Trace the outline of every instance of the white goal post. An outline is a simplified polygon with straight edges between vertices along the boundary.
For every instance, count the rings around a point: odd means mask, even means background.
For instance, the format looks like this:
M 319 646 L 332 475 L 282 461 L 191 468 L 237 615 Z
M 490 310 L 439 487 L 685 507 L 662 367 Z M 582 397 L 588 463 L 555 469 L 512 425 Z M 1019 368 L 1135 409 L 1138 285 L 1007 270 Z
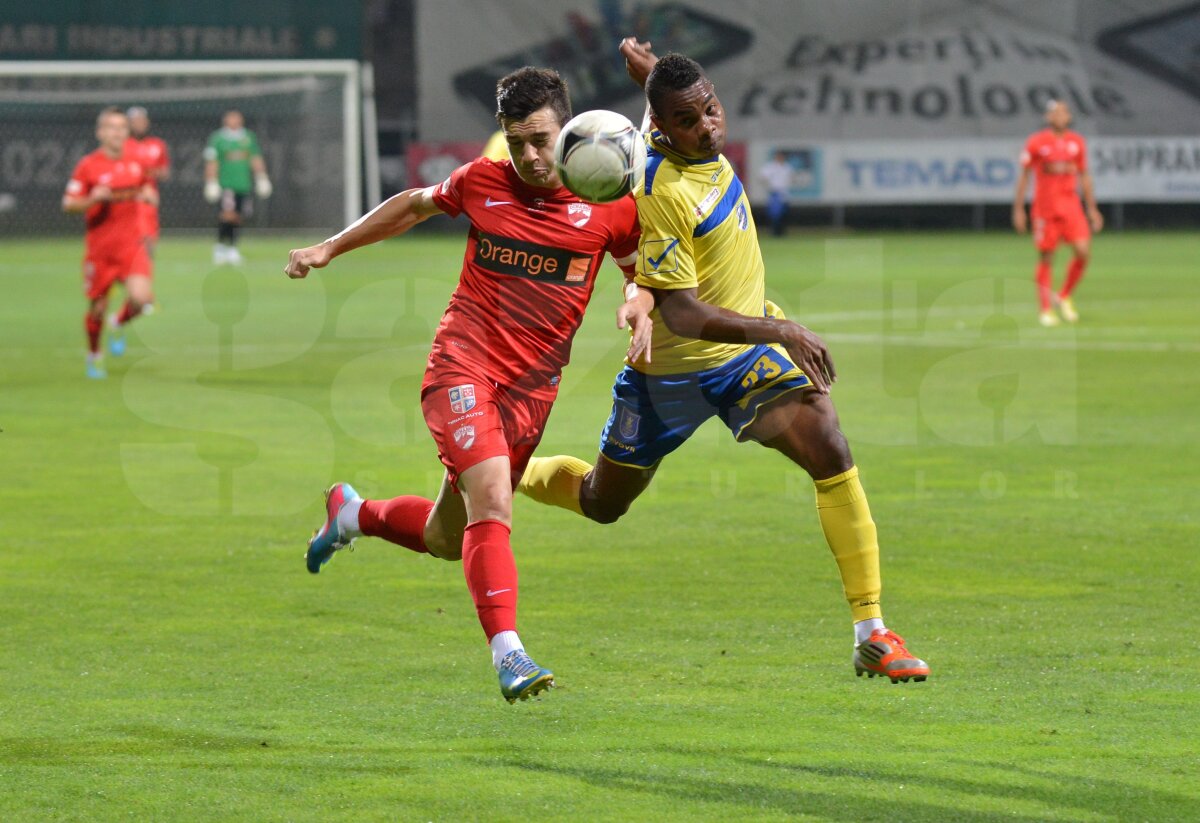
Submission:
M 94 116 L 105 106 L 145 106 L 150 112 L 153 133 L 162 134 L 173 152 L 172 135 L 187 151 L 181 178 L 172 181 L 182 202 L 172 217 L 170 189 L 164 187 L 163 226 L 193 226 L 199 219 L 196 146 L 220 126 L 220 111 L 236 107 L 246 114 L 247 126 L 258 133 L 277 192 L 263 210 L 275 216 L 267 224 L 285 228 L 333 228 L 353 222 L 363 211 L 363 171 L 377 175 L 366 184 L 373 202 L 378 198 L 378 157 L 364 158 L 364 147 L 377 152 L 375 140 L 363 128 L 363 117 L 373 115 L 373 100 L 365 101 L 372 84 L 363 82 L 366 68 L 353 60 L 192 60 L 176 61 L 0 61 L 0 231 L 21 230 L 23 208 L 40 215 L 48 198 L 55 207 L 74 163 L 94 147 Z M 54 230 L 55 219 L 47 214 L 32 230 Z

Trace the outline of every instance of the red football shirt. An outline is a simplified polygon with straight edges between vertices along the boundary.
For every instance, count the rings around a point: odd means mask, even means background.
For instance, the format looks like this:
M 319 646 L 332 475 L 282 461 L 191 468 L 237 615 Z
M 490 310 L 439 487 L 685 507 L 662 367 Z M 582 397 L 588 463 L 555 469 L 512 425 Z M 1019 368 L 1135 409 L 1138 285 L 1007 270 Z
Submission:
M 89 252 L 102 249 L 106 251 L 140 243 L 142 239 L 140 202 L 136 198 L 147 179 L 140 163 L 122 158 L 113 159 L 98 148 L 79 161 L 66 188 L 66 193 L 73 196 L 86 196 L 98 185 L 107 186 L 112 192 L 111 201 L 93 204 L 85 213 L 86 243 Z
M 167 170 L 170 165 L 169 155 L 166 144 L 161 138 L 154 136 L 147 136 L 141 139 L 130 137 L 126 140 L 123 151 L 123 159 L 137 162 L 146 170 L 149 181 L 157 191 L 158 185 L 157 178 L 148 176 L 150 172 L 157 169 Z
M 588 204 L 562 187 L 552 190 L 530 186 L 520 179 L 510 161 L 493 162 L 482 157 L 457 169 L 434 193 L 434 202 L 448 215 L 466 214 L 471 223 L 460 281 L 436 333 L 422 390 L 438 381 L 439 373 L 461 368 L 538 399 L 554 399 L 563 368 L 569 359 L 572 339 L 581 322 L 606 250 L 632 274 L 639 237 L 635 203 L 628 196 L 610 204 Z
M 1021 154 L 1021 165 L 1026 168 L 1032 168 L 1035 173 L 1034 210 L 1043 215 L 1057 213 L 1063 205 L 1078 206 L 1077 174 L 1086 171 L 1086 144 L 1082 136 L 1069 130 L 1057 135 L 1052 129 L 1047 128 L 1035 133 L 1029 137 Z

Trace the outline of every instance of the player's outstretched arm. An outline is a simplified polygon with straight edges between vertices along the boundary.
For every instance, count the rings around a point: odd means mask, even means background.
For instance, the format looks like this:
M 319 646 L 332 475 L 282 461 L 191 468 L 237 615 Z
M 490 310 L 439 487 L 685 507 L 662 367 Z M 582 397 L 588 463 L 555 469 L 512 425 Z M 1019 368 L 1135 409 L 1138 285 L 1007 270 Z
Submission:
M 1025 195 L 1031 170 L 1027 166 L 1022 166 L 1017 181 L 1012 208 L 1012 225 L 1017 232 L 1022 234 L 1026 232 L 1028 227 L 1025 203 Z
M 784 346 L 794 363 L 806 373 L 817 390 L 828 394 L 830 386 L 836 379 L 836 371 L 831 357 L 823 341 L 808 329 L 790 320 L 767 317 L 750 317 L 700 301 L 695 288 L 671 290 L 653 290 L 663 322 L 676 335 L 715 342 L 757 344 L 775 343 Z
M 322 268 L 338 256 L 354 249 L 402 234 L 429 217 L 442 212 L 433 199 L 434 186 L 420 189 L 410 189 L 395 195 L 384 202 L 339 233 L 319 244 L 301 249 L 291 250 L 288 263 L 283 270 L 291 278 L 304 278 L 311 268 Z

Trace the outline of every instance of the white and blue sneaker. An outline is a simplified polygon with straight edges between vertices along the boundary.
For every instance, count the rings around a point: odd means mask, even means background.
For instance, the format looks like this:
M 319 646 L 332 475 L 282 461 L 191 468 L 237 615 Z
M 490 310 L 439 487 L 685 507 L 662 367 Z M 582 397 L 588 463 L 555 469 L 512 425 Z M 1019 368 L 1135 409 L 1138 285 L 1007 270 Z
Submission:
M 311 573 L 316 574 L 320 572 L 322 566 L 327 563 L 334 553 L 342 549 L 352 547 L 354 539 L 345 537 L 338 526 L 338 514 L 347 502 L 360 498 L 357 492 L 347 483 L 335 483 L 325 492 L 327 517 L 324 524 L 309 541 L 305 557 L 307 569 Z
M 107 373 L 103 365 L 103 361 L 100 357 L 89 354 L 86 361 L 86 376 L 90 379 L 103 379 L 107 378 Z
M 501 662 L 499 670 L 499 679 L 502 696 L 510 703 L 526 699 L 554 686 L 554 674 L 549 670 L 538 666 L 523 649 L 517 649 L 508 653 Z
M 117 322 L 117 314 L 114 313 L 109 315 L 108 321 L 109 329 L 109 353 L 115 357 L 123 356 L 126 350 L 125 327 Z

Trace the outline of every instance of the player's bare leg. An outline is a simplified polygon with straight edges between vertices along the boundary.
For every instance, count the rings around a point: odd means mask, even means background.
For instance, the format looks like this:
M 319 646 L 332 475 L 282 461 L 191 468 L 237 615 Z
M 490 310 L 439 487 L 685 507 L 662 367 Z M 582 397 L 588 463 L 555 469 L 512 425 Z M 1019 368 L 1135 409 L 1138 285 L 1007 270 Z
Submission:
M 517 490 L 538 502 L 563 508 L 602 524 L 614 523 L 629 510 L 632 502 L 650 485 L 657 467 L 646 469 L 614 463 L 602 454 L 598 454 L 594 466 L 574 457 L 563 455 L 531 459 Z
M 1059 319 L 1054 310 L 1055 295 L 1053 289 L 1053 272 L 1054 250 L 1039 251 L 1039 259 L 1035 273 L 1035 281 L 1037 285 L 1039 304 L 1039 323 L 1046 328 L 1059 325 Z
M 122 356 L 126 348 L 124 333 L 125 326 L 145 311 L 153 302 L 152 279 L 146 274 L 132 274 L 125 279 L 126 300 L 120 311 L 109 315 L 110 351 L 114 356 Z
M 853 662 L 857 674 L 886 675 L 894 682 L 926 679 L 930 667 L 907 651 L 903 640 L 883 624 L 880 602 L 881 585 L 877 533 L 848 443 L 840 429 L 837 414 L 829 396 L 813 390 L 794 390 L 763 406 L 755 420 L 747 427 L 746 434 L 766 446 L 775 449 L 806 470 L 814 480 L 820 523 L 840 571 L 844 591 L 851 608 L 855 634 Z
M 467 511 L 463 495 L 453 492 L 448 473 L 443 478 L 438 496 L 426 522 L 423 535 L 425 545 L 431 556 L 450 561 L 461 560 L 464 531 L 468 523 Z
M 1076 323 L 1079 318 L 1078 312 L 1073 302 L 1073 292 L 1083 276 L 1090 259 L 1090 239 L 1085 238 L 1072 243 L 1074 256 L 1068 267 L 1066 278 L 1063 286 L 1056 296 L 1057 309 L 1066 323 Z
M 462 550 L 464 573 L 481 624 L 488 639 L 502 694 L 510 703 L 533 696 L 554 685 L 554 673 L 535 664 L 525 651 L 516 630 L 518 587 L 517 570 L 511 547 L 512 482 L 510 461 L 506 455 L 486 459 L 462 471 L 457 481 L 464 497 L 468 523 L 463 531 Z
M 580 490 L 580 503 L 583 515 L 599 523 L 614 523 L 629 510 L 634 500 L 642 494 L 652 481 L 657 467 L 645 468 L 621 465 L 610 460 L 602 454 L 598 454 L 595 465 L 584 478 Z
M 88 352 L 86 362 L 86 376 L 92 379 L 102 379 L 108 376 L 103 364 L 100 343 L 103 330 L 104 318 L 108 303 L 107 294 L 90 301 L 85 316 L 85 330 L 88 342 Z

